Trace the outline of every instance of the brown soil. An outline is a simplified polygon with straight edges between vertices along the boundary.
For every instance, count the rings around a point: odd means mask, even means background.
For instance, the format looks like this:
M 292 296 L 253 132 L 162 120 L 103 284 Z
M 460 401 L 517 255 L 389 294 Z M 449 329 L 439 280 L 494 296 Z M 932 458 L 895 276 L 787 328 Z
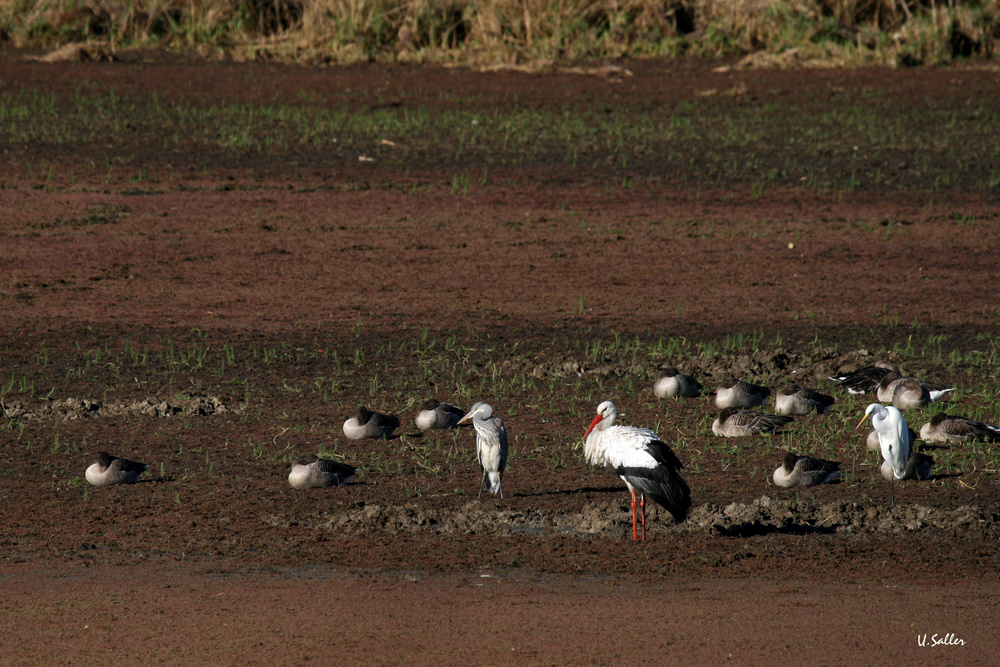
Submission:
M 825 376 L 885 357 L 903 363 L 906 371 L 960 386 L 947 410 L 997 422 L 993 349 L 997 332 L 998 210 L 988 193 L 892 190 L 826 194 L 778 187 L 757 198 L 726 187 L 698 192 L 672 185 L 613 188 L 558 163 L 495 176 L 498 184 L 455 196 L 443 171 L 377 165 L 362 174 L 332 164 L 295 178 L 253 158 L 231 165 L 226 157 L 171 155 L 171 169 L 194 176 L 142 194 L 104 183 L 86 148 L 65 149 L 74 179 L 6 178 L 0 194 L 0 291 L 5 427 L 0 433 L 3 662 L 304 662 L 308 660 L 419 664 L 484 662 L 494 664 L 720 662 L 993 662 L 996 643 L 1000 518 L 996 470 L 965 470 L 898 487 L 896 508 L 857 432 L 842 432 L 825 415 L 802 418 L 786 437 L 746 441 L 727 453 L 710 434 L 711 399 L 659 404 L 648 391 L 656 371 L 670 360 L 585 350 L 595 340 L 680 338 L 716 345 L 685 365 L 708 386 L 728 374 L 828 386 Z M 626 83 L 568 76 L 488 75 L 418 68 L 295 69 L 240 65 L 30 65 L 0 62 L 0 78 L 10 90 L 33 86 L 69 91 L 84 78 L 142 93 L 196 90 L 207 99 L 275 99 L 309 87 L 348 86 L 368 92 L 391 77 L 393 88 L 430 104 L 442 86 L 463 86 L 536 104 L 566 104 L 584 86 L 608 91 L 615 104 L 634 105 L 664 95 L 664 64 L 641 65 Z M 627 493 L 612 471 L 590 469 L 574 448 L 598 401 L 616 400 L 625 423 L 656 426 L 685 462 L 695 508 L 683 525 L 653 507 L 646 543 L 632 543 Z M 505 480 L 506 498 L 474 498 L 478 480 L 468 431 L 422 436 L 406 423 L 424 397 L 447 399 L 461 388 L 436 384 L 412 343 L 427 331 L 441 349 L 447 336 L 468 351 L 459 378 L 524 404 L 498 404 L 518 451 Z M 800 492 L 779 491 L 767 483 L 781 451 L 816 428 L 851 473 L 842 484 Z M 363 472 L 344 488 L 299 492 L 287 486 L 284 454 L 331 449 Z M 768 73 L 747 75 L 753 84 L 801 101 L 835 77 L 840 87 L 880 85 L 876 73 Z M 351 442 L 338 433 L 343 419 L 362 401 L 404 417 L 403 436 L 387 442 Z M 81 478 L 99 448 L 152 463 L 149 478 L 134 486 L 94 489 Z M 958 78 L 976 90 L 995 85 L 995 72 L 881 72 L 910 104 Z M 165 363 L 163 354 L 229 345 L 236 363 L 196 370 L 190 360 Z M 678 97 L 734 81 L 690 67 L 676 70 Z M 426 447 L 427 466 L 364 466 L 366 462 Z M 52 147 L 6 145 L 11 170 L 51 153 Z M 764 332 L 763 349 L 721 349 L 725 340 Z M 990 358 L 983 368 L 946 363 L 951 350 Z M 918 637 L 949 634 L 965 645 L 919 647 Z M 867 401 L 842 401 L 835 409 L 857 421 Z M 137 144 L 132 158 L 156 171 L 164 164 Z M 150 357 L 149 364 L 122 364 L 125 347 Z M 460 476 L 427 471 L 457 466 Z M 943 358 L 911 351 L 936 347 Z

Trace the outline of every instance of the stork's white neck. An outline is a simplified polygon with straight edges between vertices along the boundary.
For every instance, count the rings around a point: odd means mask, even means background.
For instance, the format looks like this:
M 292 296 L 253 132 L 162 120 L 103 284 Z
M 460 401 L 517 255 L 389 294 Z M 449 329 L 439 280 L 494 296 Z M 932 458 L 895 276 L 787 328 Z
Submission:
M 615 416 L 605 418 L 597 424 L 588 436 L 585 442 L 584 451 L 585 460 L 592 465 L 606 465 L 606 437 L 609 427 L 613 422 Z

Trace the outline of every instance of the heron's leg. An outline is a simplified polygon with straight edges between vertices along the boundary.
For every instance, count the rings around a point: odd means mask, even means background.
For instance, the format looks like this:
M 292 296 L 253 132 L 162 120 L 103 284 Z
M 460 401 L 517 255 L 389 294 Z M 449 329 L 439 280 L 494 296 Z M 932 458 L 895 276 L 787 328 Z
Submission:
M 634 489 L 630 489 L 631 495 L 631 509 L 632 513 L 633 533 L 633 540 L 637 540 L 636 513 L 636 494 Z
M 485 485 L 486 476 L 486 472 L 485 469 L 484 469 L 480 488 L 478 498 L 481 498 L 481 496 L 483 489 Z
M 645 520 L 645 500 L 644 493 L 640 493 L 640 502 L 642 518 L 642 539 L 644 542 L 646 537 Z
M 891 496 L 890 509 L 894 508 L 894 493 L 895 477 L 894 473 L 891 480 L 890 493 L 891 491 Z
M 501 499 L 503 499 L 502 485 L 502 481 L 501 479 L 498 483 L 498 490 L 500 498 Z

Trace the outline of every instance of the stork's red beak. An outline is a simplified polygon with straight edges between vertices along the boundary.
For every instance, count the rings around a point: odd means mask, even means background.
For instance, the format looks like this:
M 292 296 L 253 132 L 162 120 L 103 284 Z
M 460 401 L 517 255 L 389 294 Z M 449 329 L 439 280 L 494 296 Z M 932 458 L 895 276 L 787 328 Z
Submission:
M 601 414 L 597 414 L 594 419 L 585 433 L 583 439 L 585 440 L 597 425 L 603 420 L 603 416 Z

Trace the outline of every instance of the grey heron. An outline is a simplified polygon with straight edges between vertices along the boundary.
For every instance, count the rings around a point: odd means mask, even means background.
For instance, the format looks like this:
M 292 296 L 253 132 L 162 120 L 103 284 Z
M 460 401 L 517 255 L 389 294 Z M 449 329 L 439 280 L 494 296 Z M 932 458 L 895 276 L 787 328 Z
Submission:
M 493 416 L 493 407 L 485 402 L 476 402 L 468 413 L 459 420 L 458 424 L 472 422 L 476 432 L 477 450 L 477 457 L 483 472 L 479 496 L 480 498 L 488 476 L 490 482 L 489 491 L 503 498 L 501 485 L 508 457 L 508 439 L 504 423 L 499 417 Z

